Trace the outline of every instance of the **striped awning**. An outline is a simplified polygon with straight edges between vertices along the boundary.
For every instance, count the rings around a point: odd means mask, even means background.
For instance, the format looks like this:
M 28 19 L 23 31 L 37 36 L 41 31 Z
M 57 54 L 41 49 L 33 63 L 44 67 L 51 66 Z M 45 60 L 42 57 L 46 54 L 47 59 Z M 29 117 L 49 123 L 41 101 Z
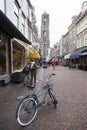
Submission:
M 69 59 L 71 54 L 68 54 L 64 56 L 64 59 Z

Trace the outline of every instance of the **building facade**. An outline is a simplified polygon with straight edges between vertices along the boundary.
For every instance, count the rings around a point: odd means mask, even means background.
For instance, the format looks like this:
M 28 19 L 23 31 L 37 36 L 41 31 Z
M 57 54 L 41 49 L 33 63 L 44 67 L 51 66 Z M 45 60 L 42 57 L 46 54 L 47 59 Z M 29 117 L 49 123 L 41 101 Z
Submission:
M 81 12 L 77 15 L 72 17 L 72 21 L 69 27 L 68 28 L 68 33 L 66 33 L 66 34 L 62 36 L 61 40 L 59 41 L 62 48 L 61 50 L 61 54 L 59 55 L 63 54 L 65 55 L 65 59 L 63 60 L 72 59 L 73 63 L 78 64 L 76 63 L 81 64 L 87 64 L 87 1 L 84 1 L 82 4 L 81 8 Z
M 79 16 L 77 21 L 76 22 L 77 34 L 76 32 L 77 37 L 76 35 L 77 39 L 76 43 L 77 45 L 77 49 L 86 48 L 87 50 L 87 1 L 83 3 L 82 6 L 82 10 Z
M 33 8 L 29 0 L 22 0 L 24 1 L 18 0 L 1 0 L 0 3 L 0 84 L 6 84 L 13 80 L 15 73 L 21 72 L 23 68 L 26 64 L 28 56 L 27 55 L 27 51 L 26 51 L 28 47 L 31 43 L 32 28 L 31 13 L 33 9 Z M 19 80 L 20 81 L 22 79 L 19 79 Z M 23 77 L 19 77 L 21 78 Z

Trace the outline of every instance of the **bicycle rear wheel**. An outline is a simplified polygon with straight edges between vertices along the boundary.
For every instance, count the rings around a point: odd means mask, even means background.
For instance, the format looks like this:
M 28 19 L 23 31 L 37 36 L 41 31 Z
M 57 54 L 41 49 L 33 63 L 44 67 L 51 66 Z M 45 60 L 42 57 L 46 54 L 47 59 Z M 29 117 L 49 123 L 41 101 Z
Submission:
M 53 104 L 54 104 L 54 108 L 57 108 L 57 100 L 52 89 L 49 90 L 49 95 L 51 99 Z
M 34 119 L 36 115 L 37 111 L 37 104 L 35 100 L 31 97 L 25 97 L 19 104 L 17 108 L 16 115 L 17 120 L 20 125 L 25 126 L 31 123 Z

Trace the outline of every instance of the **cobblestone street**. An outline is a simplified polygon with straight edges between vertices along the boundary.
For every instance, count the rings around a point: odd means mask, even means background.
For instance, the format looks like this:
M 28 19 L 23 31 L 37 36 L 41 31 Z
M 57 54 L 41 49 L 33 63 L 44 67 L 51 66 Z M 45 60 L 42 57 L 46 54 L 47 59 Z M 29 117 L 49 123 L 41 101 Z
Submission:
M 36 117 L 33 123 L 25 127 L 20 126 L 17 122 L 15 117 L 15 113 L 18 102 L 16 98 L 19 96 L 24 95 L 29 93 L 26 88 L 21 84 L 23 83 L 17 84 L 11 84 L 4 87 L 0 88 L 0 130 L 87 130 L 87 72 L 85 71 L 78 70 L 74 69 L 70 69 L 70 71 L 67 67 L 57 66 L 55 70 L 54 71 L 52 67 L 48 67 L 47 69 L 44 69 L 44 76 L 48 75 L 48 74 L 53 72 L 57 74 L 53 77 L 54 85 L 54 89 L 56 96 L 58 100 L 58 104 L 57 109 L 54 109 L 53 105 L 51 104 L 50 99 L 48 104 L 39 109 Z

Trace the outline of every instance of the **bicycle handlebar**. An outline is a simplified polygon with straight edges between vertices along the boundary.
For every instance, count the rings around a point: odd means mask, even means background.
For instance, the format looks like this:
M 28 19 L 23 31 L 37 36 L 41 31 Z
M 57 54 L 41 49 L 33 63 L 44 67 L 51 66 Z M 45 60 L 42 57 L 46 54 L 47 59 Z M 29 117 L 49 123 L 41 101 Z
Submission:
M 50 74 L 48 79 L 50 79 L 50 77 L 55 75 L 57 74 L 53 73 L 51 74 Z
M 49 77 L 43 80 L 38 80 L 38 82 L 41 81 L 44 83 L 45 81 L 45 83 L 48 82 L 52 75 L 53 76 L 57 74 L 53 73 L 48 76 L 46 77 Z

